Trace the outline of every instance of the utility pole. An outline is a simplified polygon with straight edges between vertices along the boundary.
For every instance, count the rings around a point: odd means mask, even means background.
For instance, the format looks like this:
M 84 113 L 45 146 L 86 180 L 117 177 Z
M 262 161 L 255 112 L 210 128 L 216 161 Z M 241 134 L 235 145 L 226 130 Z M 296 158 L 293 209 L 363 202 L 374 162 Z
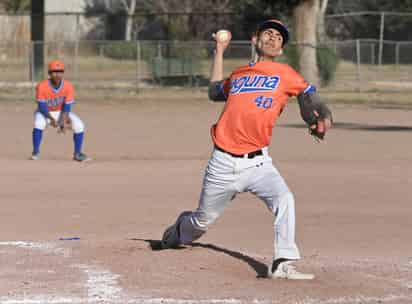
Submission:
M 44 0 L 31 0 L 31 35 L 32 47 L 31 66 L 32 68 L 31 73 L 31 77 L 32 81 L 40 81 L 43 77 L 44 55 L 44 6 Z

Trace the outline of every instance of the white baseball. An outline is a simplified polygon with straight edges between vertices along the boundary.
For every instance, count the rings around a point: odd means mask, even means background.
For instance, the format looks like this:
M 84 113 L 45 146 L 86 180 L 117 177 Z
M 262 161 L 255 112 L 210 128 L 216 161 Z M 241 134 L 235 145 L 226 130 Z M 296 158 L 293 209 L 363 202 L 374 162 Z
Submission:
M 225 42 L 231 39 L 231 33 L 227 30 L 219 30 L 216 34 L 217 41 L 218 40 L 222 42 Z

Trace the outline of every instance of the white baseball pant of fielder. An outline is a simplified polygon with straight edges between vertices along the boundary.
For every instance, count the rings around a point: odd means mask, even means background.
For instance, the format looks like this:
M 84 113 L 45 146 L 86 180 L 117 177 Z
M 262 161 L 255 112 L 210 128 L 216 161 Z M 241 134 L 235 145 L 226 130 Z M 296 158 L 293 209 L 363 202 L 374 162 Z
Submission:
M 80 133 L 84 132 L 85 126 L 81 119 L 75 113 L 71 112 L 68 113 L 69 117 L 71 121 L 72 128 L 74 133 Z M 34 128 L 42 130 L 44 130 L 50 123 L 49 119 L 48 119 L 41 113 L 37 111 L 34 114 Z M 59 121 L 61 113 L 60 111 L 49 111 L 50 115 L 57 121 Z

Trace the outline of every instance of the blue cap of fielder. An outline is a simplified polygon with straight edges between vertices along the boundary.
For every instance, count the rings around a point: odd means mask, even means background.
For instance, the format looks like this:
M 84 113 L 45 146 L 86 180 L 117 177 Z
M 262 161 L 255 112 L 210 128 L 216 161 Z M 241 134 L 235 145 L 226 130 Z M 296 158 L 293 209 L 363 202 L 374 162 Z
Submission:
M 267 29 L 272 28 L 276 30 L 282 35 L 283 39 L 283 41 L 282 46 L 283 46 L 288 42 L 289 38 L 289 32 L 285 25 L 280 21 L 276 19 L 270 19 L 265 21 L 264 21 L 259 24 L 258 25 L 256 33 L 258 34 L 263 31 Z

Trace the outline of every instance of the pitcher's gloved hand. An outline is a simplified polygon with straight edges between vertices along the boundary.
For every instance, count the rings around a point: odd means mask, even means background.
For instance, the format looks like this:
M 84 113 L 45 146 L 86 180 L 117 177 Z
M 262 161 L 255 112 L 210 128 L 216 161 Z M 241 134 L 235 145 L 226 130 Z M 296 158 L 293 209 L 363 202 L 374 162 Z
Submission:
M 322 140 L 323 140 L 328 129 L 330 129 L 330 128 L 332 124 L 332 119 L 330 111 L 329 113 L 330 115 L 321 119 L 319 114 L 315 109 L 314 114 L 314 116 L 317 117 L 317 121 L 313 124 L 309 126 L 309 132 L 317 141 Z
M 318 141 L 323 140 L 327 131 L 331 126 L 333 121 L 331 112 L 328 107 L 324 103 L 320 101 L 319 96 L 314 92 L 309 93 L 302 93 L 297 96 L 300 109 L 301 115 L 303 119 L 307 124 L 309 128 L 309 133 Z

